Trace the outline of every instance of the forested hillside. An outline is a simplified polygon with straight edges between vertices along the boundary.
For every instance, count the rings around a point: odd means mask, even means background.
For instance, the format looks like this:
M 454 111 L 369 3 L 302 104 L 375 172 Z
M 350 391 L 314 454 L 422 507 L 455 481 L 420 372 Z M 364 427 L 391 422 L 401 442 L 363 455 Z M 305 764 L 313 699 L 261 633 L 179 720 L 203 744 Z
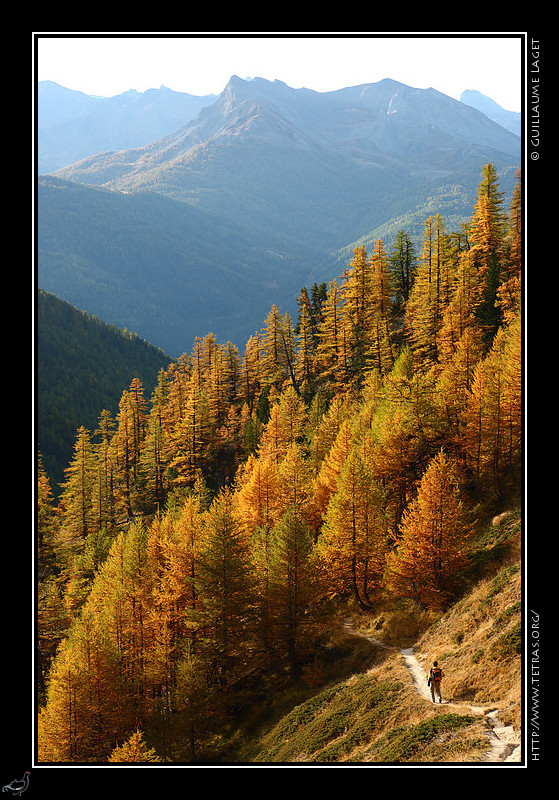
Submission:
M 161 351 L 127 330 L 122 331 L 40 289 L 37 296 L 37 340 L 36 363 L 37 393 L 37 436 L 45 467 L 52 481 L 53 491 L 58 492 L 58 485 L 64 480 L 64 471 L 72 455 L 76 429 L 81 425 L 93 429 L 97 422 L 100 408 L 108 408 L 114 414 L 117 410 L 123 386 L 129 384 L 133 377 L 138 377 L 146 387 L 155 387 L 160 369 L 168 367 L 170 359 Z
M 280 306 L 292 301 L 302 283 L 301 274 L 309 274 L 309 265 L 323 262 L 307 245 L 296 243 L 280 228 L 262 235 L 243 219 L 228 220 L 204 209 L 153 193 L 140 192 L 127 194 L 70 183 L 48 176 L 40 176 L 37 188 L 38 286 L 120 328 L 127 328 L 175 358 L 181 355 L 197 336 L 211 330 L 219 338 L 227 338 L 241 346 L 268 312 L 272 291 Z
M 439 213 L 426 218 L 421 249 L 415 252 L 404 230 L 389 253 L 379 239 L 372 248 L 358 247 L 340 278 L 300 290 L 297 320 L 273 305 L 260 332 L 249 339 L 242 355 L 232 343 L 220 344 L 211 333 L 195 340 L 192 350 L 161 370 L 155 391 L 148 398 L 139 379 L 124 387 L 116 416 L 100 410 L 96 432 L 79 427 L 60 502 L 54 504 L 46 472 L 40 468 L 38 493 L 39 641 L 38 762 L 112 762 L 219 763 L 239 721 L 302 675 L 316 675 L 332 609 L 345 602 L 368 614 L 398 602 L 441 613 L 448 607 L 471 560 L 477 519 L 518 497 L 522 466 L 521 345 L 521 174 L 510 208 L 505 208 L 494 166 L 483 167 L 472 218 L 458 231 L 448 231 Z

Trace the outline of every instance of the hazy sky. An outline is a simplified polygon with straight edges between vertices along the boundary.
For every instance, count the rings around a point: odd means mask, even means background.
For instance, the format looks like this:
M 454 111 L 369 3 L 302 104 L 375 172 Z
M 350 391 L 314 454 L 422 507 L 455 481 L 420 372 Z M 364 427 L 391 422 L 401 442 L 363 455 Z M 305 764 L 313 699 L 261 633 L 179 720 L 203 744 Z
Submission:
M 242 34 L 213 32 L 207 33 L 73 33 L 65 34 L 33 32 L 37 42 L 36 68 L 38 80 L 50 80 L 68 88 L 102 96 L 112 96 L 130 89 L 141 91 L 162 86 L 195 95 L 220 94 L 232 75 L 282 80 L 293 88 L 304 87 L 322 92 L 391 78 L 417 88 L 432 87 L 458 100 L 465 89 L 477 89 L 507 110 L 521 111 L 522 33 L 376 34 L 271 32 Z

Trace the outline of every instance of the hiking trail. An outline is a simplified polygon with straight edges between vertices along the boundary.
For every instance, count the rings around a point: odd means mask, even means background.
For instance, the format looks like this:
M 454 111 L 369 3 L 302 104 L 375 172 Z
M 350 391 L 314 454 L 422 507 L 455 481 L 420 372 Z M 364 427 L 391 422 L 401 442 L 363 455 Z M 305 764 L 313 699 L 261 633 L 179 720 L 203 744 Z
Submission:
M 481 706 L 456 703 L 445 699 L 443 694 L 441 705 L 450 708 L 468 707 L 472 714 L 484 716 L 489 727 L 487 732 L 490 748 L 478 759 L 482 762 L 501 763 L 515 763 L 521 761 L 521 731 L 515 731 L 512 726 L 504 725 L 498 715 L 498 710 L 493 706 Z M 426 671 L 414 654 L 413 647 L 408 647 L 399 650 L 405 665 L 412 679 L 418 694 L 432 705 L 430 689 L 427 684 Z M 382 642 L 370 635 L 358 632 L 347 619 L 344 623 L 344 629 L 353 635 L 360 636 L 376 646 L 393 651 L 398 649 Z

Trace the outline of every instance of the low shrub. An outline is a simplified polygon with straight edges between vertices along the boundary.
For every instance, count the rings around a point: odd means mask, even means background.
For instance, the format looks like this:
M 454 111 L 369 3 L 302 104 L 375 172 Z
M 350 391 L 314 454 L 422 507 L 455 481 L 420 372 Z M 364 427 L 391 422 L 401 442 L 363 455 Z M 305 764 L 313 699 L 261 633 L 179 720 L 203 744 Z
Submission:
M 475 717 L 468 715 L 451 714 L 437 715 L 415 725 L 402 726 L 394 729 L 374 745 L 371 749 L 371 760 L 375 762 L 389 763 L 410 761 L 420 750 L 427 746 L 434 738 L 443 733 L 456 730 L 471 724 L 475 721 Z

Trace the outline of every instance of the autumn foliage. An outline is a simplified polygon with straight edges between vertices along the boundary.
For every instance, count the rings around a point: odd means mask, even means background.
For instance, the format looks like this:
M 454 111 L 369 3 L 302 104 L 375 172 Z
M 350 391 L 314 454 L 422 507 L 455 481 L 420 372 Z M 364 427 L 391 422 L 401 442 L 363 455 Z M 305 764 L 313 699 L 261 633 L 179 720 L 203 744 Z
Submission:
M 39 459 L 38 510 L 38 609 L 39 761 L 48 762 L 197 761 L 266 681 L 298 674 L 313 653 L 318 621 L 333 600 L 350 599 L 366 613 L 391 600 L 410 600 L 428 608 L 443 609 L 451 599 L 472 550 L 472 509 L 482 496 L 497 502 L 518 487 L 522 466 L 520 176 L 509 214 L 505 213 L 494 167 L 485 166 L 471 220 L 459 232 L 449 233 L 439 214 L 428 218 L 418 255 L 402 230 L 389 254 L 380 239 L 370 251 L 357 246 L 345 272 L 334 281 L 301 291 L 297 321 L 274 306 L 241 355 L 233 343 L 219 344 L 211 333 L 195 341 L 193 349 L 163 370 L 149 399 L 137 378 L 124 390 L 116 418 L 101 410 L 97 431 L 78 430 L 72 459 L 56 505 Z

